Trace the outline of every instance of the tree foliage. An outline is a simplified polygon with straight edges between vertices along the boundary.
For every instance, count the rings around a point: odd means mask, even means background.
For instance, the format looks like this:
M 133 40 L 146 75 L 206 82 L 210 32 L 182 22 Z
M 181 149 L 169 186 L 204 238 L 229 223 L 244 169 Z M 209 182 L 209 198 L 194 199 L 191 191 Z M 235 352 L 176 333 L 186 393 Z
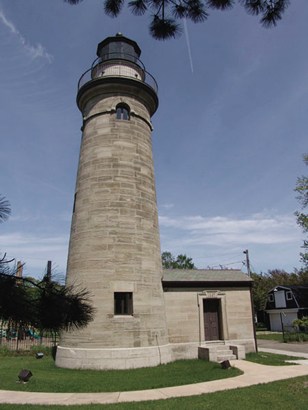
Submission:
M 0 316 L 3 321 L 12 321 L 16 323 L 22 322 L 28 324 L 30 324 L 34 318 L 34 306 L 32 298 L 32 293 L 24 286 L 20 286 L 20 284 L 15 277 L 9 274 L 0 273 Z
M 192 258 L 188 257 L 184 254 L 179 254 L 176 258 L 169 252 L 167 251 L 162 253 L 162 265 L 164 269 L 194 269 L 196 268 L 193 262 Z
M 7 269 L 2 269 L 0 264 L 0 317 L 3 321 L 15 323 L 17 327 L 20 326 L 32 326 L 42 331 L 48 331 L 56 333 L 62 330 L 68 330 L 72 328 L 81 328 L 86 326 L 93 318 L 94 314 L 94 310 L 89 301 L 89 295 L 87 291 L 83 289 L 77 290 L 71 287 L 62 285 L 52 280 L 46 274 L 41 282 L 32 279 L 15 277 L 15 271 L 8 272 Z
M 21 278 L 16 275 L 16 269 L 11 267 L 10 264 L 14 260 L 7 260 L 5 254 L 0 259 L 0 319 L 3 321 L 13 323 L 18 327 L 23 326 L 32 326 L 42 331 L 46 330 L 55 333 L 72 328 L 78 328 L 85 327 L 93 318 L 94 314 L 94 310 L 89 301 L 89 293 L 84 289 L 78 289 L 68 286 L 64 286 L 53 280 L 49 274 L 45 275 L 41 282 L 32 278 Z M 9 202 L 2 196 L 0 196 L 0 222 L 5 221 L 9 215 L 11 210 Z
M 5 197 L 0 194 L 0 223 L 6 221 L 11 213 L 11 207 L 9 202 Z M 0 255 L 0 273 L 8 273 L 9 271 L 9 266 L 8 264 L 13 260 L 9 261 L 6 258 L 6 254 L 5 252 L 3 256 Z M 0 297 L 1 295 L 1 288 L 0 290 Z
M 295 191 L 298 193 L 297 198 L 301 206 L 301 210 L 295 213 L 297 220 L 298 225 L 301 227 L 304 233 L 308 233 L 308 216 L 307 212 L 308 204 L 308 176 L 300 176 L 297 180 Z M 302 247 L 304 250 L 304 252 L 300 253 L 301 259 L 304 267 L 308 272 L 308 240 L 305 239 Z M 304 161 L 308 167 L 308 154 L 304 154 Z
M 36 327 L 42 330 L 50 330 L 54 332 L 58 332 L 61 330 L 68 330 L 71 328 L 81 328 L 86 326 L 93 318 L 93 309 L 88 300 L 89 293 L 85 289 L 79 290 L 74 290 L 73 287 L 61 285 L 45 276 L 42 281 L 38 284 L 38 297 L 35 302 L 37 318 L 36 319 Z
M 188 19 L 195 23 L 202 22 L 207 19 L 211 10 L 227 10 L 232 8 L 236 2 L 235 0 L 131 0 L 126 2 L 133 15 L 140 16 L 148 13 L 151 17 L 149 28 L 151 34 L 155 39 L 162 40 L 175 37 L 182 32 L 179 22 L 184 19 Z M 282 16 L 289 4 L 289 0 L 238 0 L 237 2 L 242 5 L 249 15 L 261 16 L 260 23 L 265 27 L 270 27 L 275 26 Z M 122 10 L 126 0 L 102 0 L 105 13 L 112 17 L 117 17 Z M 76 5 L 84 0 L 63 0 L 69 4 Z
M 10 215 L 11 211 L 10 203 L 9 202 L 4 196 L 0 195 L 0 223 L 3 222 L 8 219 L 9 215 Z

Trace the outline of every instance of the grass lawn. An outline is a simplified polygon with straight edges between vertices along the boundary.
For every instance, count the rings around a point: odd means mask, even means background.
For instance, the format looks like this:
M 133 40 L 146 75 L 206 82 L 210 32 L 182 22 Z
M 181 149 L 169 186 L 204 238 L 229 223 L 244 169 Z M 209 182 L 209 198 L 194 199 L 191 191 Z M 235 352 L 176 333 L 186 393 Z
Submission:
M 57 368 L 50 356 L 46 356 L 42 359 L 37 359 L 33 356 L 4 356 L 0 357 L 0 390 L 34 391 L 39 392 L 105 392 L 139 390 L 189 384 L 225 378 L 236 376 L 243 373 L 238 369 L 232 368 L 227 370 L 221 369 L 220 364 L 201 360 L 183 360 L 151 368 L 145 368 L 129 370 L 105 371 L 81 370 L 76 370 Z M 23 384 L 17 383 L 19 373 L 21 369 L 26 369 L 31 370 L 33 376 L 27 384 Z
M 84 410 L 88 409 L 93 410 L 99 409 L 110 410 L 138 410 L 142 409 L 159 410 L 205 410 L 209 409 L 236 410 L 269 410 L 293 409 L 300 410 L 307 410 L 308 390 L 308 376 L 275 382 L 226 391 L 197 396 L 146 402 L 140 402 L 106 405 L 59 406 L 18 405 L 18 409 L 23 410 L 47 410 L 51 409 L 60 410 Z M 0 405 L 1 410 L 15 410 L 17 405 Z
M 265 333 L 267 334 L 259 333 L 257 331 L 257 339 L 269 340 L 273 340 L 281 342 L 284 342 L 282 333 Z
M 246 354 L 246 360 L 256 363 L 265 365 L 278 366 L 290 365 L 294 365 L 294 363 L 288 363 L 284 361 L 287 360 L 291 360 L 304 359 L 301 357 L 287 356 L 285 355 L 275 354 L 264 352 L 261 352 L 257 353 L 250 353 Z
M 289 343 L 296 342 L 308 342 L 308 334 L 306 333 L 299 333 L 285 332 L 284 337 L 283 339 L 283 333 L 274 333 L 276 332 L 270 333 L 258 333 L 257 331 L 257 339 L 270 340 L 274 340 L 276 341 Z
M 0 389 L 7 390 L 56 392 L 101 392 L 137 390 L 187 384 L 235 376 L 242 374 L 237 368 L 226 370 L 221 369 L 220 364 L 198 360 L 183 360 L 152 368 L 118 371 L 105 371 L 73 370 L 56 368 L 51 357 L 46 356 L 42 359 L 36 359 L 34 355 L 2 356 L 0 360 L 0 375 L 6 375 L 0 378 Z M 128 410 L 151 409 L 155 410 L 190 409 L 199 410 L 215 408 L 233 410 L 271 409 L 292 408 L 299 410 L 307 410 L 308 390 L 308 376 L 260 385 L 203 395 L 155 401 L 104 405 L 60 406 L 18 405 L 18 409 L 25 410 L 44 410 L 48 409 L 78 410 L 93 409 Z M 247 355 L 247 360 L 262 364 L 273 365 L 286 365 L 285 360 L 296 358 L 287 356 L 260 352 L 259 354 L 251 353 Z M 22 384 L 16 383 L 18 373 L 23 368 L 31 369 L 33 376 L 28 384 Z M 0 410 L 15 410 L 17 405 L 0 404 Z

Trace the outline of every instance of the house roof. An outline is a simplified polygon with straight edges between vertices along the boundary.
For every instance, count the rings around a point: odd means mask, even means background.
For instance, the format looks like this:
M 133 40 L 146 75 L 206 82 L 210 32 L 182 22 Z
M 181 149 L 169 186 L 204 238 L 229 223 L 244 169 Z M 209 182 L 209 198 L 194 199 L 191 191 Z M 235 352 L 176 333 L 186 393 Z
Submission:
M 289 287 L 292 291 L 296 299 L 299 306 L 300 307 L 308 307 L 308 286 L 289 286 Z
M 301 285 L 281 286 L 277 285 L 267 293 L 274 293 L 276 289 L 279 290 L 291 290 L 296 300 L 298 307 L 304 308 L 308 308 L 308 285 L 304 285 L 300 286 Z
M 253 280 L 241 271 L 233 269 L 219 269 L 215 270 L 211 269 L 164 269 L 163 272 L 163 277 L 162 281 L 164 286 L 195 286 L 206 285 L 208 286 L 216 284 L 228 286 L 243 285 L 250 286 Z

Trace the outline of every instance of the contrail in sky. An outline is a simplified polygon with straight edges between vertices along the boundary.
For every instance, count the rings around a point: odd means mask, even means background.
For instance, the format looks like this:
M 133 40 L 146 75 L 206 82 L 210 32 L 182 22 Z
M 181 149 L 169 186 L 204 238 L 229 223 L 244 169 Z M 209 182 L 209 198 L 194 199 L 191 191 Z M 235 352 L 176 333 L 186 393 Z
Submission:
M 188 31 L 187 26 L 187 22 L 185 18 L 184 21 L 184 28 L 186 41 L 188 52 L 191 69 L 192 74 L 193 72 L 193 63 L 192 59 L 191 50 L 190 44 Z
M 50 64 L 53 60 L 53 56 L 46 51 L 44 47 L 40 44 L 38 44 L 35 46 L 32 45 L 27 43 L 25 39 L 18 30 L 12 22 L 8 20 L 4 14 L 0 7 L 0 23 L 2 23 L 12 34 L 16 36 L 24 50 L 30 55 L 32 59 L 41 58 L 47 59 Z

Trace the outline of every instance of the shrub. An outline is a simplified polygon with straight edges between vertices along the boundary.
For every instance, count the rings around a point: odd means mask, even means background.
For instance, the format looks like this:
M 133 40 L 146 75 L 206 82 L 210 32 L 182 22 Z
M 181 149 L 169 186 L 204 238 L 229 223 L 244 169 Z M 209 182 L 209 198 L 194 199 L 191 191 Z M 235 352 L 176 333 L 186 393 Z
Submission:
M 302 332 L 308 332 L 308 316 L 303 316 L 301 319 L 297 319 L 293 321 L 293 326 L 298 330 Z

